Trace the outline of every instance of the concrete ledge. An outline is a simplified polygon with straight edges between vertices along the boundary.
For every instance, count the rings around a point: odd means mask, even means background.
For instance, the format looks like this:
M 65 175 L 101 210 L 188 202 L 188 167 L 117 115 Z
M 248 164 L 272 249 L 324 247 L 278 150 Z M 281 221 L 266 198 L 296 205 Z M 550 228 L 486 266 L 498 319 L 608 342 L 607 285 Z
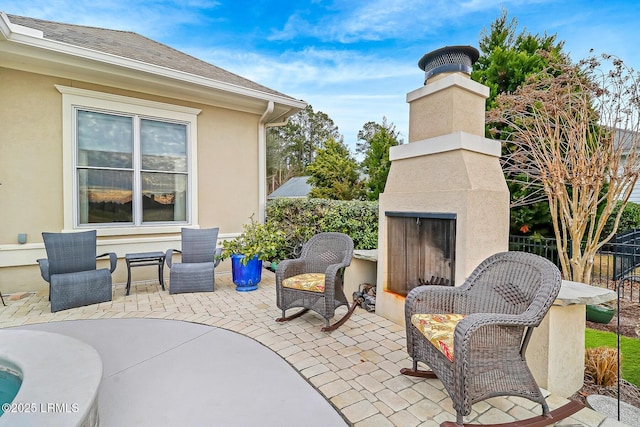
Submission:
M 94 427 L 99 425 L 98 402 L 98 390 L 102 377 L 103 369 L 102 360 L 94 348 L 76 339 L 55 333 L 36 331 L 12 330 L 0 330 L 0 361 L 7 363 L 23 374 L 22 384 L 14 400 L 15 410 L 6 411 L 0 419 L 0 426 L 10 426 L 14 427 L 39 425 L 52 427 L 59 426 L 71 426 Z
M 465 132 L 460 131 L 441 136 L 438 136 L 401 145 L 395 146 L 390 148 L 389 157 L 391 161 L 395 161 L 405 159 L 424 156 L 456 150 L 467 150 L 490 156 L 499 158 L 501 155 L 501 145 L 500 141 L 492 140 Z
M 348 301 L 351 301 L 353 293 L 359 290 L 359 285 L 363 283 L 369 283 L 375 286 L 377 282 L 377 249 L 372 250 L 354 250 L 354 253 L 351 264 L 345 271 L 344 282 L 344 291 Z

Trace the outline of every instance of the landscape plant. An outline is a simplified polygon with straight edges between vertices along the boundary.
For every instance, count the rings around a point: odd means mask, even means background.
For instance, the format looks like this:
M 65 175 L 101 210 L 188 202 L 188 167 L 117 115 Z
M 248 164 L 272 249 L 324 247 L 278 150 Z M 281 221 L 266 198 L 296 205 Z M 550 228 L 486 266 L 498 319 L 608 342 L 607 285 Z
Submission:
M 237 237 L 233 239 L 223 241 L 221 259 L 225 259 L 232 255 L 244 255 L 241 261 L 243 265 L 256 256 L 262 261 L 272 261 L 278 259 L 279 249 L 285 245 L 286 234 L 281 230 L 279 230 L 269 223 L 259 223 L 252 216 L 249 222 L 243 225 L 243 232 Z
M 556 35 L 542 34 L 532 34 L 526 30 L 518 31 L 518 22 L 516 17 L 509 19 L 506 9 L 502 9 L 501 13 L 491 24 L 489 29 L 482 29 L 479 40 L 480 57 L 473 65 L 471 79 L 489 87 L 490 92 L 486 102 L 486 109 L 490 110 L 496 107 L 496 97 L 500 94 L 514 92 L 529 76 L 545 69 L 551 62 L 559 60 L 562 56 L 564 42 L 558 41 Z M 505 174 L 511 198 L 510 233 L 516 235 L 523 235 L 549 237 L 553 235 L 549 207 L 544 193 L 526 185 L 527 178 L 524 174 L 513 175 Z M 498 131 L 505 125 L 488 122 L 486 136 L 497 140 L 508 139 Z M 506 155 L 513 147 L 507 143 L 501 148 Z M 542 50 L 547 55 L 539 55 Z
M 323 199 L 304 198 L 292 199 L 283 198 L 268 201 L 266 209 L 267 224 L 271 227 L 285 233 L 284 245 L 279 249 L 278 258 L 283 259 L 298 257 L 297 251 L 301 245 L 314 235 L 320 232 L 341 232 L 350 236 L 354 242 L 355 249 L 377 249 L 378 233 L 378 203 L 370 201 L 343 201 Z
M 585 374 L 591 377 L 595 384 L 607 387 L 615 385 L 618 380 L 618 360 L 619 356 L 617 348 L 601 347 L 594 347 L 592 348 L 587 348 L 585 352 Z
M 504 93 L 497 96 L 495 108 L 487 112 L 487 121 L 504 125 L 499 131 L 513 148 L 505 158 L 503 167 L 510 176 L 522 175 L 527 178 L 522 182 L 533 190 L 541 188 L 547 199 L 564 279 L 590 283 L 596 253 L 615 233 L 622 213 L 640 173 L 640 157 L 638 151 L 640 140 L 640 77 L 619 59 L 607 55 L 592 56 L 574 65 L 568 60 L 551 62 L 546 69 L 531 76 L 514 93 Z M 603 234 L 607 222 L 613 214 L 613 225 L 609 234 Z
M 315 159 L 307 168 L 307 172 L 310 176 L 307 182 L 312 186 L 310 197 L 317 198 L 323 198 L 337 200 L 358 200 L 362 198 L 364 194 L 363 187 L 357 163 L 350 153 L 348 149 L 343 143 L 330 137 L 324 144 L 323 148 L 318 149 Z
M 622 378 L 631 383 L 640 386 L 640 351 L 640 340 L 635 338 L 631 338 L 624 336 L 620 336 L 620 344 L 622 364 L 621 364 Z M 585 348 L 605 347 L 617 349 L 617 343 L 618 337 L 615 333 L 591 329 L 587 328 L 585 332 Z
M 384 190 L 391 164 L 389 157 L 389 151 L 391 147 L 404 143 L 394 125 L 387 123 L 386 117 L 383 117 L 383 123 L 379 124 L 375 122 L 367 122 L 358 133 L 358 140 L 356 152 L 364 156 L 360 165 L 364 174 L 366 175 L 365 185 L 366 197 L 369 200 L 378 200 L 380 195 Z

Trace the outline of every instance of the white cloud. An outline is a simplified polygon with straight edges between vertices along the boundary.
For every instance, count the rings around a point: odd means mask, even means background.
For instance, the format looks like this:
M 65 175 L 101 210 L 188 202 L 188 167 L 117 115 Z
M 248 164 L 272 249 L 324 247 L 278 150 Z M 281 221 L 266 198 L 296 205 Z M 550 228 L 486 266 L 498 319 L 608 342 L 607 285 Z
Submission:
M 417 73 L 415 63 L 406 63 L 394 58 L 387 58 L 374 55 L 366 55 L 355 51 L 341 50 L 326 50 L 310 48 L 299 51 L 288 51 L 277 55 L 222 49 L 201 49 L 197 47 L 182 47 L 193 55 L 247 78 L 276 89 L 283 86 L 298 88 L 303 88 L 309 85 L 326 88 L 326 87 L 392 79 L 401 79 Z
M 105 28 L 135 32 L 151 38 L 161 38 L 178 29 L 182 25 L 199 23 L 206 19 L 204 13 L 216 8 L 220 2 L 211 0 L 184 0 L 161 1 L 127 0 L 95 0 L 91 2 L 79 2 L 72 0 L 55 0 L 51 1 L 35 0 L 9 0 L 3 2 L 2 9 L 7 13 L 72 24 Z
M 413 60 L 409 63 L 402 62 L 394 58 L 383 58 L 351 51 L 338 51 L 309 48 L 299 52 L 285 52 L 278 56 L 273 56 L 222 49 L 212 50 L 200 50 L 196 48 L 185 48 L 189 53 L 237 74 L 298 99 L 302 99 L 312 105 L 315 111 L 323 111 L 335 122 L 349 147 L 354 150 L 358 132 L 367 121 L 381 122 L 384 116 L 395 125 L 405 139 L 408 129 L 408 106 L 405 101 L 406 93 L 422 85 L 422 74 Z

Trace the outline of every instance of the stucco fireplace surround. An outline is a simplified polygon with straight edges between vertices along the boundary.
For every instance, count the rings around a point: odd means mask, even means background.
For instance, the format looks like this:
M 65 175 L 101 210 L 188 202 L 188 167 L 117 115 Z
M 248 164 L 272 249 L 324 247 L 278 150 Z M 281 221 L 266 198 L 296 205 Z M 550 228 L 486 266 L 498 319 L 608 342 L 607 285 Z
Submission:
M 425 85 L 407 94 L 407 101 L 410 105 L 410 115 L 408 144 L 392 147 L 390 153 L 391 167 L 384 193 L 380 195 L 379 208 L 378 274 L 376 308 L 377 313 L 399 324 L 404 324 L 404 298 L 406 292 L 398 291 L 398 271 L 406 272 L 402 279 L 412 284 L 433 279 L 439 284 L 459 285 L 481 261 L 490 255 L 508 249 L 509 207 L 509 193 L 499 161 L 501 149 L 501 142 L 484 138 L 485 100 L 489 93 L 489 88 L 470 79 L 471 64 L 478 58 L 478 51 L 468 46 L 452 46 L 426 54 L 419 63 L 426 76 Z M 428 238 L 419 244 L 421 256 L 442 262 L 430 272 L 428 267 L 417 266 L 415 257 L 388 250 L 397 247 L 398 236 L 392 231 L 398 228 L 391 224 L 398 216 L 417 219 L 423 222 L 427 217 L 448 218 L 454 222 L 452 240 L 433 245 Z M 453 267 L 450 273 L 445 272 L 447 263 Z

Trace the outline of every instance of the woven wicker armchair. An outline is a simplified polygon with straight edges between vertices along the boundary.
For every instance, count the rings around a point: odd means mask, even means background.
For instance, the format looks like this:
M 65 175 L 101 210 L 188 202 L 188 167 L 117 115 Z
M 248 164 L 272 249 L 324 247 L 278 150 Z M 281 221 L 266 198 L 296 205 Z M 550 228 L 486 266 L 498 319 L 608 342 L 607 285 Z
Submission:
M 117 263 L 117 257 L 115 253 L 106 253 L 96 257 L 96 230 L 72 233 L 42 233 L 47 255 L 46 259 L 37 259 L 43 279 L 49 283 L 49 296 L 52 312 L 108 301 L 112 300 L 112 278 L 111 273 L 115 270 Z M 96 259 L 109 255 L 110 263 L 110 268 L 97 269 Z
M 326 325 L 322 330 L 329 331 L 336 329 L 346 321 L 353 311 L 355 303 L 338 322 L 330 326 L 330 319 L 334 317 L 336 308 L 349 304 L 343 290 L 343 283 L 344 269 L 350 265 L 353 254 L 354 243 L 348 235 L 340 233 L 328 232 L 315 235 L 304 244 L 299 258 L 281 261 L 278 265 L 276 271 L 276 295 L 277 305 L 282 311 L 282 317 L 276 320 L 280 322 L 294 319 L 310 310 L 314 311 L 319 314 L 325 319 Z M 291 316 L 285 318 L 285 311 L 295 307 L 302 307 L 302 310 Z
M 169 293 L 208 292 L 214 291 L 215 276 L 213 271 L 220 261 L 218 257 L 223 249 L 216 247 L 219 228 L 203 229 L 195 229 L 181 228 L 181 244 L 182 250 L 170 249 L 166 252 L 166 264 L 170 268 Z M 173 253 L 182 253 L 181 263 L 173 263 Z
M 440 379 L 451 397 L 457 416 L 456 423 L 446 422 L 441 426 L 463 425 L 463 417 L 470 414 L 473 404 L 494 396 L 521 396 L 542 405 L 542 416 L 529 419 L 543 424 L 530 424 L 522 423 L 517 425 L 544 425 L 554 417 L 564 418 L 582 407 L 571 402 L 565 409 L 571 413 L 564 415 L 558 410 L 551 412 L 525 360 L 525 351 L 534 327 L 539 325 L 556 298 L 561 286 L 561 278 L 558 268 L 548 260 L 536 255 L 519 252 L 506 252 L 493 255 L 481 263 L 460 287 L 436 286 L 420 286 L 409 293 L 405 302 L 405 315 L 408 352 L 413 361 L 413 369 L 402 369 L 403 374 L 414 376 Z M 431 371 L 418 370 L 418 361 L 430 366 Z

